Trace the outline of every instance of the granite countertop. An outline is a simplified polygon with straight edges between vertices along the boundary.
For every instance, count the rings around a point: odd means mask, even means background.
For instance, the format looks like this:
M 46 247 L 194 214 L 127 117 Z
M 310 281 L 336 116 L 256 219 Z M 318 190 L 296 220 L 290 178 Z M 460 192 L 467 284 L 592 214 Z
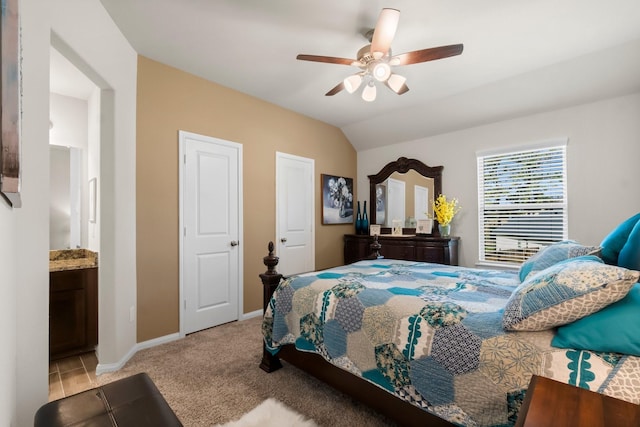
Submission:
M 50 272 L 81 269 L 88 268 L 94 268 L 98 267 L 98 253 L 85 249 L 67 249 L 63 250 L 50 250 L 49 270 Z

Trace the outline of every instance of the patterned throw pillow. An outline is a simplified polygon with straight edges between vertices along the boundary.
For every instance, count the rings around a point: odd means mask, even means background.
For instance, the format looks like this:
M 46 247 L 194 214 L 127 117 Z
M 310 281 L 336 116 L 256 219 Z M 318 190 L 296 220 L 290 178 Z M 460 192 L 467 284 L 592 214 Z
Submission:
M 595 312 L 625 297 L 640 275 L 640 272 L 604 264 L 597 256 L 583 256 L 562 261 L 536 274 L 531 275 L 515 289 L 506 305 L 503 316 L 503 326 L 505 330 L 522 330 L 533 331 L 544 330 L 569 323 Z
M 638 328 L 640 324 L 640 283 L 636 283 L 625 297 L 597 312 L 569 324 L 559 327 L 552 341 L 551 345 L 555 347 L 578 349 L 601 352 L 611 352 L 632 355 L 640 357 L 640 334 L 638 334 Z
M 566 241 L 557 242 L 542 248 L 521 265 L 519 273 L 520 282 L 523 282 L 529 275 L 543 270 L 561 261 L 586 255 L 594 255 L 599 256 L 601 247 L 595 246 L 584 246 L 574 241 L 568 240 Z

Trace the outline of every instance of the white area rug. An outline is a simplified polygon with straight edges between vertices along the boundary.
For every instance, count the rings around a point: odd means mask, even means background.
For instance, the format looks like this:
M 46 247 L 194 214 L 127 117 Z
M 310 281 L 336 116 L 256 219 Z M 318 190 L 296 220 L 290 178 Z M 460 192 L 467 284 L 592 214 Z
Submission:
M 241 417 L 239 420 L 220 425 L 220 424 L 213 427 L 318 427 L 314 421 L 306 419 L 305 417 L 289 408 L 271 397 L 252 410 Z

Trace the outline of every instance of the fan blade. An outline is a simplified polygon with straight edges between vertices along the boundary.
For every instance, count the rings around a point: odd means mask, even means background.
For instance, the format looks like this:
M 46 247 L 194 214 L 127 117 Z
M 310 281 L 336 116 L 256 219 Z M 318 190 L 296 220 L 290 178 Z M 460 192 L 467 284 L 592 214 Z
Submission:
M 344 83 L 342 82 L 341 82 L 325 94 L 325 96 L 332 96 L 338 93 L 344 89 L 345 89 Z
M 381 12 L 375 27 L 371 43 L 371 54 L 376 59 L 380 59 L 388 53 L 396 32 L 398 24 L 400 11 L 396 9 L 384 8 Z
M 318 62 L 338 64 L 351 66 L 355 61 L 356 63 L 359 61 L 352 59 L 342 58 L 325 56 L 311 55 L 304 54 L 300 54 L 295 58 L 299 60 Z
M 459 55 L 463 52 L 463 44 L 457 44 L 455 45 L 451 45 L 414 51 L 394 56 L 389 61 L 390 65 L 406 65 L 430 61 L 444 58 Z

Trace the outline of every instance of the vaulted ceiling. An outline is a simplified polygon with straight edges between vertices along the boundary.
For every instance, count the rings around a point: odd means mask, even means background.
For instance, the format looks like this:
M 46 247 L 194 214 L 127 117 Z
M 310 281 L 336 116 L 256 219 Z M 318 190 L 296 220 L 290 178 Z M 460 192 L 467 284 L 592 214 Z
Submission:
M 307 1 L 303 0 L 100 0 L 132 46 L 139 54 L 239 91 L 340 127 L 357 150 L 417 139 L 453 130 L 563 107 L 640 90 L 640 2 L 636 0 L 447 0 L 346 1 L 342 0 Z M 375 102 L 364 102 L 359 93 L 341 92 L 334 96 L 323 95 L 358 69 L 350 66 L 295 60 L 302 53 L 355 59 L 358 50 L 369 43 L 363 34 L 374 27 L 380 11 L 385 7 L 400 9 L 400 19 L 392 46 L 393 54 L 457 43 L 465 44 L 462 55 L 418 64 L 394 67 L 394 71 L 407 78 L 408 92 L 399 96 L 380 84 Z

